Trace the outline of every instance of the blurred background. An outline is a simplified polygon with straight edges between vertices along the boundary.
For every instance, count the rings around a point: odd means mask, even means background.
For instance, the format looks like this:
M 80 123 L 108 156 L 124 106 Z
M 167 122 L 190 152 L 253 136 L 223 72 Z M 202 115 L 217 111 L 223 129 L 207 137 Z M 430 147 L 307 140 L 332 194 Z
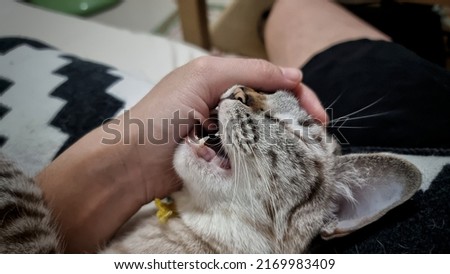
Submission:
M 111 26 L 136 32 L 147 32 L 163 36 L 175 40 L 190 42 L 215 54 L 228 54 L 262 58 L 266 57 L 263 43 L 262 32 L 264 20 L 268 15 L 274 0 L 117 0 L 28 0 L 36 5 L 82 16 L 87 19 Z M 444 67 L 450 68 L 450 53 L 448 40 L 450 36 L 450 0 L 339 0 L 345 7 L 392 37 L 397 42 L 414 51 L 423 57 Z M 76 3 L 79 8 L 70 10 L 64 3 Z

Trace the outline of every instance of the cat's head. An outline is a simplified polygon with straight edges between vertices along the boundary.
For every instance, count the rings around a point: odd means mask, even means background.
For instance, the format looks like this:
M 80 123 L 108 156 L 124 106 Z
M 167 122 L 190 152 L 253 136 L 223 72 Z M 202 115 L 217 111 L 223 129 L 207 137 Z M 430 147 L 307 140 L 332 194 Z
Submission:
M 206 224 L 198 223 L 213 236 L 215 229 L 224 230 L 222 239 L 216 235 L 214 241 L 235 241 L 233 252 L 304 252 L 312 239 L 320 234 L 325 238 L 345 235 L 377 219 L 389 210 L 410 198 L 419 187 L 421 178 L 419 171 L 411 164 L 387 154 L 339 155 L 339 147 L 333 139 L 327 135 L 324 126 L 301 109 L 296 98 L 290 92 L 280 91 L 270 94 L 257 92 L 244 86 L 233 86 L 222 95 L 220 103 L 213 116 L 217 115 L 218 132 L 207 135 L 193 132 L 177 150 L 174 161 L 175 169 L 184 182 L 183 190 L 175 196 L 181 213 L 194 214 L 198 219 L 202 216 L 218 216 L 218 218 L 206 217 Z M 241 228 L 235 228 L 231 223 L 213 222 L 223 217 Z M 240 246 L 237 239 L 251 238 Z

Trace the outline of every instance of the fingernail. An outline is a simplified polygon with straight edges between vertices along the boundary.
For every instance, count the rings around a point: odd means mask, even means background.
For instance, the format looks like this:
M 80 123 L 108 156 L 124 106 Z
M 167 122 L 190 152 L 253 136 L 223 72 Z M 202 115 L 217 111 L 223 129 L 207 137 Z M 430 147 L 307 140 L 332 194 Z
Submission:
M 296 82 L 300 82 L 302 77 L 302 73 L 299 69 L 295 68 L 290 68 L 280 67 L 281 71 L 285 78 L 291 81 Z

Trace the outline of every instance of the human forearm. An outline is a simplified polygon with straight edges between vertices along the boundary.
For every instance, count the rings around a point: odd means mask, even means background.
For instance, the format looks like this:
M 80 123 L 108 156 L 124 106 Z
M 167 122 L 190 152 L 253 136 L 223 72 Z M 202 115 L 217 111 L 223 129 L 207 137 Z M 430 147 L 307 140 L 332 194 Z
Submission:
M 132 146 L 114 145 L 102 145 L 103 131 L 99 128 L 88 134 L 63 153 L 35 178 L 43 189 L 45 198 L 59 226 L 67 252 L 94 252 L 98 247 L 106 242 L 124 222 L 144 204 L 146 198 L 139 183 L 140 173 L 139 168 L 124 162 Z

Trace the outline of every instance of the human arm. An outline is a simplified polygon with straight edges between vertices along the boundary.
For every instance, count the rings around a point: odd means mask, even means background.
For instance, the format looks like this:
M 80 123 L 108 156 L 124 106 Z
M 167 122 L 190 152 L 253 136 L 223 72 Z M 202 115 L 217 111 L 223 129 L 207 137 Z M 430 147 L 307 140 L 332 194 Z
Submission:
M 135 107 L 106 126 L 120 134 L 119 142 L 112 144 L 105 144 L 112 136 L 101 127 L 95 129 L 65 151 L 36 177 L 44 192 L 45 198 L 59 225 L 67 252 L 92 252 L 111 238 L 120 226 L 142 206 L 157 197 L 163 197 L 180 188 L 180 183 L 172 167 L 172 156 L 178 142 L 190 132 L 196 120 L 203 121 L 208 118 L 209 112 L 217 103 L 222 92 L 230 86 L 237 83 L 264 90 L 283 89 L 295 90 L 299 97 L 309 101 L 310 95 L 300 87 L 301 75 L 296 69 L 281 69 L 265 61 L 233 58 L 201 57 L 175 70 L 162 79 Z M 176 112 L 183 121 L 183 125 L 176 127 L 176 123 L 168 123 L 167 129 L 162 121 L 175 117 Z M 126 119 L 136 119 L 144 122 L 142 127 L 134 125 L 127 131 Z M 163 144 L 149 141 L 149 136 L 155 140 L 164 140 Z M 193 109 L 196 115 L 191 116 Z M 151 127 L 148 121 L 153 121 Z

